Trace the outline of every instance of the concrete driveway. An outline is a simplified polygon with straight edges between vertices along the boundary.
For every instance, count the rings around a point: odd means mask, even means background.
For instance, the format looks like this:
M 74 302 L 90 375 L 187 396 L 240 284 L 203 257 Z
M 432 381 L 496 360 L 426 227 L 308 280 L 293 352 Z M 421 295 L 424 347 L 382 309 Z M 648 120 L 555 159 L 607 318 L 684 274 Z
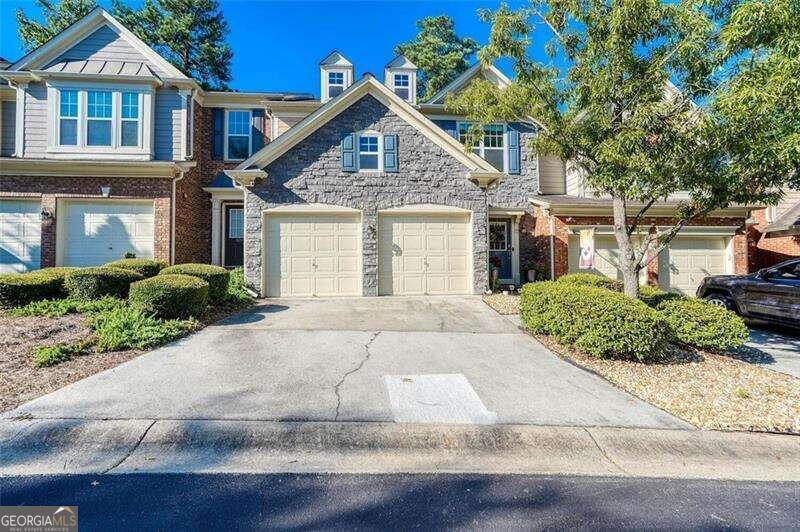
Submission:
M 800 333 L 777 327 L 761 326 L 763 327 L 751 327 L 750 332 L 750 339 L 745 345 L 734 352 L 734 356 L 748 362 L 760 365 L 767 369 L 788 374 L 800 378 Z
M 189 419 L 343 421 L 374 421 L 689 428 L 687 424 L 556 357 L 511 322 L 488 308 L 479 297 L 352 298 L 348 299 L 271 300 L 208 328 L 190 337 L 83 380 L 6 413 L 4 417 L 116 419 Z

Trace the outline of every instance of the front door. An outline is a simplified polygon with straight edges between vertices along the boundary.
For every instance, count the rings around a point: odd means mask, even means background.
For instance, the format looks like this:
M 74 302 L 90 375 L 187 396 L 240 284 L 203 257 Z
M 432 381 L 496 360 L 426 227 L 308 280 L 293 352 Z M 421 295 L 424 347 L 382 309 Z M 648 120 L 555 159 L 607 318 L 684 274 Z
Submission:
M 513 248 L 511 245 L 511 221 L 507 219 L 505 220 L 490 220 L 489 242 L 490 246 L 490 262 L 492 270 L 497 269 L 499 273 L 498 280 L 512 280 L 512 254 Z
M 243 265 L 243 255 L 244 247 L 243 240 L 244 230 L 243 205 L 225 205 L 225 227 L 224 250 L 224 259 L 223 264 L 227 267 L 234 267 Z

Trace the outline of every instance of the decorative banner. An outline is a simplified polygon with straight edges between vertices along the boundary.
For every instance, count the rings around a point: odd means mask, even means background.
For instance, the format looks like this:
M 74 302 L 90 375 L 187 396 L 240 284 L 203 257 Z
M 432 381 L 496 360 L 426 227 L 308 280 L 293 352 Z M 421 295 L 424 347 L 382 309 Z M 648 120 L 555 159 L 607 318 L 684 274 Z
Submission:
M 580 230 L 580 248 L 579 269 L 590 269 L 594 268 L 594 256 L 595 252 L 594 241 L 594 228 L 584 229 Z

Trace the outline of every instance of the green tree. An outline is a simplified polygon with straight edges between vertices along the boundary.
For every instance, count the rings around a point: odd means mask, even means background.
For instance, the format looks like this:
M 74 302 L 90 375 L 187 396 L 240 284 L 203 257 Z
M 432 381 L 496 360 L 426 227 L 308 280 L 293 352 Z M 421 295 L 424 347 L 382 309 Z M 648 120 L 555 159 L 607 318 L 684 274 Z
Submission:
M 469 67 L 469 58 L 479 49 L 476 41 L 468 37 L 461 38 L 455 32 L 453 19 L 445 15 L 431 17 L 426 17 L 416 23 L 419 32 L 413 41 L 397 45 L 395 49 L 395 53 L 404 55 L 418 66 L 418 97 L 422 102 L 429 99 Z
M 216 0 L 145 0 L 140 10 L 130 8 L 119 0 L 114 0 L 113 7 L 114 16 L 127 27 L 185 74 L 195 79 L 206 89 L 227 89 L 231 76 L 230 66 L 233 54 L 225 39 L 229 29 L 224 17 Z
M 53 2 L 49 0 L 34 0 L 36 4 L 42 12 L 44 19 L 42 23 L 27 17 L 21 8 L 17 8 L 16 15 L 18 23 L 18 34 L 24 49 L 30 51 L 40 46 L 73 23 L 83 17 L 96 7 L 96 2 L 92 0 L 62 0 L 58 2 Z
M 479 52 L 479 59 L 487 63 L 505 55 L 513 60 L 516 80 L 505 91 L 480 81 L 447 102 L 448 109 L 463 113 L 480 125 L 494 120 L 533 117 L 544 127 L 529 147 L 536 152 L 569 160 L 570 170 L 580 173 L 594 193 L 609 195 L 613 208 L 614 233 L 620 250 L 619 265 L 623 275 L 626 295 L 638 296 L 638 273 L 690 222 L 732 204 L 775 203 L 780 197 L 779 187 L 799 181 L 800 153 L 800 4 L 795 0 L 664 1 L 658 0 L 535 0 L 517 12 L 503 5 L 497 11 L 480 14 L 492 26 L 488 45 Z M 689 191 L 668 227 L 648 222 L 652 207 L 678 191 Z M 546 49 L 552 58 L 558 56 L 568 65 L 561 71 L 528 57 L 532 32 L 548 32 L 551 37 Z

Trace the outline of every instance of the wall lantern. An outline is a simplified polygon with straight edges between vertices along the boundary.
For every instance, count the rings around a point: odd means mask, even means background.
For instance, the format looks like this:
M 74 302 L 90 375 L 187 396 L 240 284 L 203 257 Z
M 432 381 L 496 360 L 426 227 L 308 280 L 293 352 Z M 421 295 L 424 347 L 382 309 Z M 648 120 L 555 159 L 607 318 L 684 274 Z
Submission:
M 101 186 L 101 195 L 106 198 L 109 197 L 111 188 L 110 186 Z

